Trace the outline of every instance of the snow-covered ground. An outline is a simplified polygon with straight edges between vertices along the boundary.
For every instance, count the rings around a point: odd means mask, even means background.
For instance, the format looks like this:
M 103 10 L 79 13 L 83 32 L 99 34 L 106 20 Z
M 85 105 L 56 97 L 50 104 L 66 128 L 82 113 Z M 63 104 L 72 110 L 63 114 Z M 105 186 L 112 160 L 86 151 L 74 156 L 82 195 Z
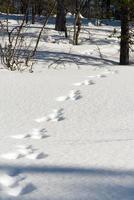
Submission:
M 119 52 L 118 38 L 107 37 L 113 32 L 114 27 L 104 25 L 99 27 L 86 23 L 81 36 L 81 45 L 74 47 L 58 33 L 51 29 L 53 25 L 49 25 L 48 36 L 43 36 L 40 43 L 39 50 L 37 55 L 38 61 L 34 66 L 34 73 L 22 72 L 9 72 L 1 67 L 0 76 L 0 133 L 1 137 L 0 144 L 0 200 L 115 200 L 119 199 L 124 200 L 134 200 L 134 154 L 133 150 L 134 140 L 134 87 L 134 77 L 133 79 L 134 69 L 132 66 L 118 66 Z M 31 28 L 31 33 L 35 33 L 39 27 L 36 23 L 36 27 Z M 90 35 L 86 33 L 90 31 Z

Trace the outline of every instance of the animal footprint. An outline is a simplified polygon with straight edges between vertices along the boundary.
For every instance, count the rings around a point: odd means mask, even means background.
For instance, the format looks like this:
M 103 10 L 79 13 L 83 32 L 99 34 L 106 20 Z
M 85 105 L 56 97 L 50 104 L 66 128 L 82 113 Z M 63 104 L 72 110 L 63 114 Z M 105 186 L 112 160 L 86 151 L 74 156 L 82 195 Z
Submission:
M 24 185 L 22 189 L 20 194 L 23 195 L 30 193 L 35 190 L 36 190 L 36 188 L 32 183 L 28 183 Z
M 19 145 L 18 147 L 17 145 L 18 151 L 19 152 L 20 152 L 22 156 L 28 159 L 34 159 L 32 160 L 38 159 L 42 159 L 46 157 L 47 155 L 42 152 L 35 152 L 38 150 L 34 148 L 33 147 L 32 145 L 26 146 Z
M 47 130 L 46 132 L 46 129 L 42 128 L 44 129 L 33 129 L 33 132 L 28 134 L 15 135 L 11 136 L 11 138 L 18 139 L 24 139 L 28 138 L 37 139 L 41 139 L 49 136 L 46 135 Z
M 80 92 L 78 89 L 77 91 L 71 90 L 67 96 L 63 96 L 56 98 L 57 101 L 61 101 L 70 100 L 77 100 L 81 98 Z
M 104 73 L 107 74 L 111 74 L 109 73 L 114 74 L 118 74 L 119 73 L 118 70 L 107 69 Z
M 103 74 L 94 75 L 94 76 L 89 75 L 88 78 L 103 78 L 107 77 L 106 74 L 108 74 L 104 72 Z
M 11 188 L 7 188 L 5 189 L 5 193 L 11 196 L 17 197 L 22 195 L 30 193 L 36 189 L 36 188 L 32 183 L 28 183 L 24 185 L 19 185 L 15 187 Z
M 24 157 L 35 152 L 37 150 L 33 148 L 32 145 L 26 146 L 21 145 L 17 145 L 17 151 Z
M 82 83 L 85 85 L 94 85 L 96 83 L 92 80 L 86 80 Z
M 63 109 L 62 108 L 60 109 L 54 109 L 52 113 L 48 115 L 48 121 L 52 121 L 55 122 L 60 121 L 64 119 L 63 116 Z
M 86 80 L 84 81 L 83 81 L 79 83 L 74 83 L 73 85 L 77 86 L 86 85 L 92 85 L 96 83 L 92 80 Z
M 35 152 L 38 150 L 34 148 L 33 149 L 32 145 L 26 146 L 22 145 L 18 145 L 17 144 L 16 149 L 17 147 L 16 152 L 4 154 L 0 156 L 5 159 L 12 160 L 23 158 L 34 159 L 42 159 L 46 157 L 48 155 L 45 155 L 45 154 L 41 152 L 42 153 L 38 152 Z
M 31 134 L 31 138 L 34 139 L 42 139 L 48 137 L 46 134 L 47 132 L 45 128 L 41 129 L 33 129 L 33 130 Z
M 29 154 L 25 157 L 28 159 L 34 160 L 39 159 L 43 159 L 47 157 L 49 155 L 42 153 L 44 152 L 38 153 L 37 152 Z
M 110 72 L 113 74 L 118 74 L 120 72 L 118 70 L 114 70 Z
M 68 97 L 69 95 L 70 100 L 74 100 L 73 101 L 77 100 L 81 98 L 80 91 L 78 90 L 74 91 L 76 90 L 72 90 L 70 91 Z
M 36 150 L 31 147 L 33 146 L 26 146 L 28 147 L 21 145 L 16 146 L 16 149 L 17 147 L 16 152 L 12 152 L 4 154 L 1 155 L 2 158 L 9 160 L 14 160 L 22 158 L 29 154 L 33 153 L 33 152 Z
M 19 140 L 23 139 L 31 137 L 30 136 L 30 134 L 19 134 L 11 136 L 11 138 L 17 139 L 21 139 Z
M 3 154 L 2 153 L 1 158 L 9 160 L 14 160 L 19 159 L 23 157 L 23 154 L 22 154 L 18 152 L 11 152 L 9 153 Z
M 101 74 L 96 77 L 100 78 L 106 78 L 107 77 L 106 74 Z
M 51 112 L 53 113 L 50 113 L 50 114 L 46 116 L 35 120 L 36 122 L 40 123 L 46 121 L 51 121 L 55 122 L 60 121 L 64 119 L 63 114 L 63 109 L 62 108 L 60 109 L 55 109 Z
M 23 187 L 19 185 L 16 187 L 11 188 L 13 187 L 9 188 L 7 188 L 5 189 L 5 193 L 9 194 L 8 195 L 16 197 L 21 195 L 21 193 L 23 189 Z
M 12 196 L 16 197 L 24 194 L 29 193 L 36 189 L 36 187 L 31 183 L 26 183 L 24 182 L 26 178 L 25 176 L 21 175 L 12 176 L 8 174 L 4 173 L 6 174 L 1 173 L 3 174 L 0 174 L 0 185 L 2 186 L 1 191 L 6 194 L 10 196 Z
M 5 187 L 14 187 L 18 185 L 19 183 L 20 182 L 26 178 L 25 176 L 19 176 L 21 175 L 17 176 L 13 177 L 15 176 L 11 176 L 7 174 L 0 174 L 0 184 Z

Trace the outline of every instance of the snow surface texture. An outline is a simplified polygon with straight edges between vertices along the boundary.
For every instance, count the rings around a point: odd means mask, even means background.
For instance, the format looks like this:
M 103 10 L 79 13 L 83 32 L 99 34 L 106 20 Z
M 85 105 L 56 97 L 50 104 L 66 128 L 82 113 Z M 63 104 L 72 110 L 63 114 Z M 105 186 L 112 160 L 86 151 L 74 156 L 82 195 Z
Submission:
M 49 39 L 45 44 L 43 39 L 40 46 L 39 62 L 35 68 L 34 74 L 23 73 L 21 74 L 16 72 L 12 73 L 5 70 L 1 70 L 0 77 L 0 89 L 1 93 L 0 102 L 0 126 L 1 130 L 0 151 L 1 158 L 0 167 L 0 200 L 113 200 L 117 199 L 126 200 L 133 200 L 134 196 L 134 163 L 133 159 L 134 155 L 133 151 L 134 115 L 134 103 L 133 99 L 134 93 L 133 87 L 134 83 L 133 75 L 134 69 L 129 67 L 124 68 L 117 66 L 113 66 L 106 56 L 106 51 L 110 54 L 112 61 L 116 62 L 118 49 L 118 41 L 114 48 L 111 48 L 116 39 L 110 39 L 104 40 L 105 34 L 104 35 L 105 28 L 107 36 L 114 28 L 109 26 L 95 27 L 92 24 L 92 29 L 91 39 L 93 43 L 87 52 L 87 42 L 81 46 L 76 47 L 72 50 L 76 63 L 72 63 L 72 69 L 70 59 L 66 66 L 71 69 L 61 70 L 48 70 L 44 68 L 49 61 L 45 56 L 49 48 L 51 57 L 66 56 L 71 45 L 60 40 L 60 34 L 55 37 L 55 33 L 51 29 Z M 99 59 L 98 53 L 94 44 L 95 40 L 100 41 L 100 37 L 102 40 L 101 49 L 105 60 Z M 77 64 L 81 64 L 81 71 L 76 68 Z M 99 29 L 96 35 L 97 28 Z M 64 96 L 60 95 L 68 94 Z

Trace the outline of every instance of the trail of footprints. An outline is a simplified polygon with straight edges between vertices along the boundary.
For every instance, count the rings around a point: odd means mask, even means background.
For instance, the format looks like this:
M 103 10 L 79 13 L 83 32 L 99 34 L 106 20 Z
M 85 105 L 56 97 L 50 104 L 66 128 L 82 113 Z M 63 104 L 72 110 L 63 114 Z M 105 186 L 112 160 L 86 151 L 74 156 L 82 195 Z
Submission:
M 108 73 L 109 75 L 111 73 L 112 74 L 116 74 L 119 72 L 117 70 L 113 71 L 109 70 L 105 71 L 104 73 L 96 75 L 91 75 L 87 77 L 89 78 L 81 82 L 74 83 L 73 85 L 75 86 L 79 86 L 86 85 L 84 86 L 93 85 L 95 84 L 95 81 L 91 79 L 98 78 L 106 78 Z
M 15 197 L 29 193 L 35 190 L 36 190 L 36 188 L 31 182 L 27 182 L 27 177 L 23 176 L 22 172 L 16 175 L 12 175 L 9 173 L 1 173 L 0 176 L 0 191 L 4 194 L 9 196 L 13 196 Z M 16 145 L 15 147 L 15 151 L 13 152 L 9 152 L 1 155 L 1 158 L 8 160 L 10 160 L 23 159 L 23 158 L 31 160 L 37 160 L 46 158 L 48 155 L 44 153 L 39 151 L 31 145 L 26 146 L 24 145 Z M 44 129 L 33 129 L 31 133 L 22 135 L 15 135 L 11 136 L 11 138 L 19 140 L 25 139 L 29 139 L 38 140 L 43 139 L 48 137 L 46 129 L 42 128 Z
M 12 175 L 9 173 L 2 174 L 4 173 L 0 174 L 0 190 L 7 195 L 12 196 L 19 196 L 31 192 L 37 188 L 31 183 L 27 183 L 26 179 L 28 178 L 24 176 L 21 173 L 16 175 Z M 1 155 L 1 158 L 8 160 L 10 160 L 23 159 L 23 158 L 31 160 L 37 160 L 46 158 L 48 155 L 43 152 L 41 152 L 37 149 L 35 148 L 31 145 L 26 146 L 24 145 L 16 145 L 15 147 L 15 151 L 6 153 Z M 36 128 L 34 128 L 31 133 L 23 134 L 12 135 L 11 138 L 15 140 L 30 140 L 28 141 L 35 140 L 42 140 L 48 137 L 49 137 L 45 128 L 40 129 Z M 49 122 L 57 122 L 65 119 L 64 116 L 64 110 L 65 109 L 61 108 L 59 109 L 55 109 L 49 114 L 40 118 L 35 119 L 36 123 Z M 74 82 L 73 86 L 80 86 L 84 85 L 86 86 L 95 84 L 94 78 L 106 78 L 108 73 L 114 74 L 119 72 L 117 71 L 106 70 L 103 74 L 93 75 L 88 76 L 88 79 L 85 80 L 81 82 L 75 83 Z M 58 97 L 57 96 L 56 101 L 60 102 L 69 101 L 76 101 L 82 98 L 80 90 L 71 90 L 67 95 Z

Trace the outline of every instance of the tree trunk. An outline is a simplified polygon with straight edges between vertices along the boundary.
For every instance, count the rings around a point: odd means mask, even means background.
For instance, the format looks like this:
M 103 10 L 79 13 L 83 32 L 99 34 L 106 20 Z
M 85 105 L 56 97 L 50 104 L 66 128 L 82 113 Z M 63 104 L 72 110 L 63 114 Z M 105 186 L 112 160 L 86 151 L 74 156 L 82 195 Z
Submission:
M 81 29 L 81 20 L 80 13 L 78 10 L 78 14 L 77 12 L 75 16 L 74 29 L 73 42 L 74 45 L 78 45 L 79 41 L 78 43 L 79 36 Z
M 35 20 L 36 12 L 36 8 L 34 7 L 36 7 L 34 3 L 32 5 L 32 24 L 35 24 Z
M 75 0 L 75 15 L 74 28 L 73 43 L 74 45 L 78 45 L 79 33 L 80 35 L 81 27 L 81 21 L 80 10 L 81 8 L 78 1 L 79 0 Z
M 106 16 L 108 20 L 110 17 L 110 10 L 111 0 L 106 0 Z
M 121 35 L 120 50 L 120 65 L 128 65 L 129 63 L 129 9 L 127 5 L 125 4 L 123 5 L 122 3 L 121 10 Z
M 60 31 L 61 31 L 65 32 L 65 36 L 67 37 L 67 33 L 66 22 L 66 13 L 64 4 L 64 0 L 57 0 L 57 14 L 56 19 L 55 30 Z

